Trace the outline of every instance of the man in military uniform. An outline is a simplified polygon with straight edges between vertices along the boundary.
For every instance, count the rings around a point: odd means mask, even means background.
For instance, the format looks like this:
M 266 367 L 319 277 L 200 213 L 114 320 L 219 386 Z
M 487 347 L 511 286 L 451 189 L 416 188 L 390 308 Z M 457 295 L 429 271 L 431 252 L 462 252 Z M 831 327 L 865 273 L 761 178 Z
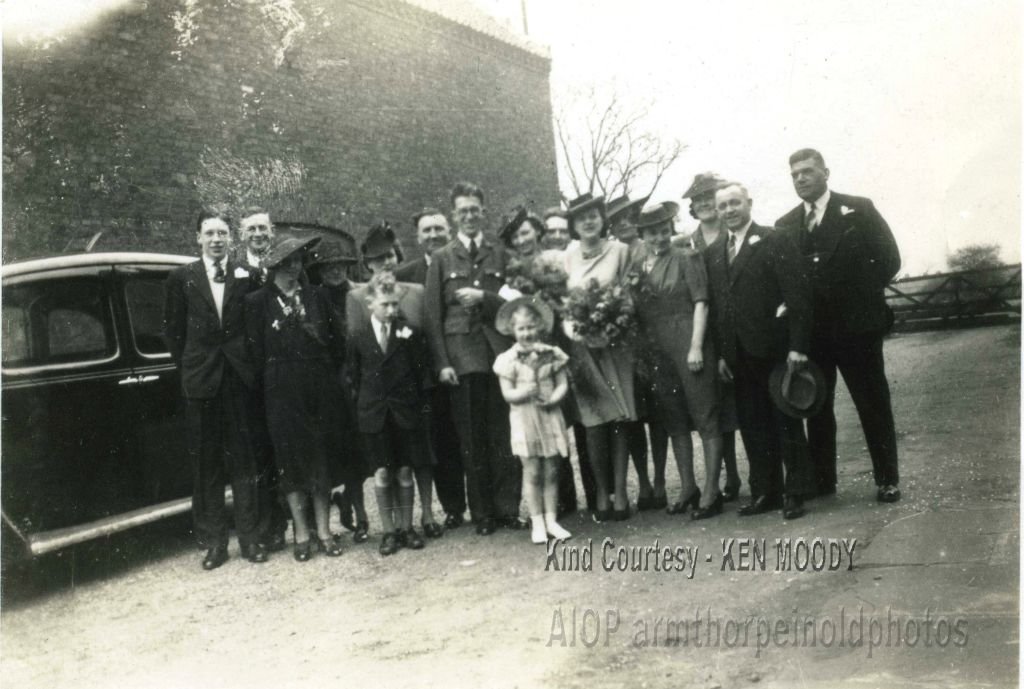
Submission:
M 511 341 L 494 330 L 494 319 L 503 299 L 497 295 L 505 280 L 506 255 L 503 247 L 482 236 L 487 214 L 482 190 L 473 184 L 459 183 L 452 189 L 453 218 L 457 232 L 455 239 L 433 254 L 426 281 L 424 324 L 440 383 L 450 386 L 454 422 L 460 445 L 466 479 L 469 508 L 479 534 L 488 536 L 499 526 L 516 529 L 525 528 L 525 522 L 518 517 L 521 494 L 521 468 L 510 451 L 508 407 L 501 394 L 497 378 L 491 369 L 495 356 L 511 346 Z

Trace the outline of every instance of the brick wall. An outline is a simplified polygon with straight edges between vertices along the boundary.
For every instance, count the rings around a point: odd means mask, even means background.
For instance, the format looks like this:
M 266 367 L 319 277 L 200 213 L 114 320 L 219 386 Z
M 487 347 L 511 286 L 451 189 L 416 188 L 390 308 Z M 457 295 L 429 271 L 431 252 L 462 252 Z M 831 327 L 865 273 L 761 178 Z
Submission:
M 199 15 L 181 15 L 186 3 L 169 0 L 138 1 L 104 18 L 84 32 L 48 47 L 4 41 L 4 147 L 3 236 L 5 261 L 60 251 L 70 237 L 103 229 L 98 249 L 155 250 L 195 253 L 193 223 L 201 201 L 267 205 L 278 218 L 338 226 L 361 238 L 370 224 L 385 218 L 398 228 L 409 254 L 416 254 L 409 217 L 424 204 L 447 208 L 447 191 L 459 179 L 477 181 L 488 194 L 487 204 L 495 218 L 516 203 L 527 202 L 540 209 L 558 201 L 548 76 L 549 60 L 397 0 L 286 3 L 300 10 L 304 28 L 283 51 L 288 23 L 260 14 L 260 4 L 242 0 L 198 1 Z

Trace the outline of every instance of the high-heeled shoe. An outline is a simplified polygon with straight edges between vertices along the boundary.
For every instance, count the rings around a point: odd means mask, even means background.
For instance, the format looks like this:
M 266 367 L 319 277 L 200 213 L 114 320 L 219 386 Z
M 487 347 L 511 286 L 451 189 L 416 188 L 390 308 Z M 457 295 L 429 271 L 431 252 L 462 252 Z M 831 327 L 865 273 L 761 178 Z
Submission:
M 724 507 L 724 499 L 723 494 L 719 492 L 712 503 L 704 508 L 699 506 L 691 513 L 691 519 L 696 521 L 705 519 L 722 514 Z
M 295 560 L 299 562 L 308 562 L 312 557 L 312 539 L 307 539 L 306 541 L 294 543 L 293 555 Z
M 731 502 L 737 500 L 739 496 L 740 484 L 731 485 L 727 483 L 720 493 L 724 502 Z
M 698 508 L 699 506 L 701 494 L 699 489 L 695 489 L 691 496 L 685 500 L 680 502 L 677 502 L 667 508 L 667 514 L 672 515 L 684 514 L 691 508 Z
M 333 534 L 325 540 L 317 538 L 318 547 L 327 557 L 337 557 L 343 555 L 343 550 L 341 545 L 339 536 Z

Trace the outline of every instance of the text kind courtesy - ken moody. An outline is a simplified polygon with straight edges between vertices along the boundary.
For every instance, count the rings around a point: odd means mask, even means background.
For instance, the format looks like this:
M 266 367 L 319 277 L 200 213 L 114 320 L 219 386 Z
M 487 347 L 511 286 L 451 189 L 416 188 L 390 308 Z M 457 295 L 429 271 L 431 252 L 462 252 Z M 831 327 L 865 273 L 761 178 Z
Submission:
M 682 573 L 689 579 L 693 579 L 698 563 L 702 560 L 709 565 L 715 567 L 715 552 L 701 553 L 699 544 L 680 545 L 664 544 L 658 538 L 646 545 L 620 545 L 607 536 L 596 547 L 593 538 L 580 543 L 550 541 L 546 549 L 545 571 L 560 572 L 652 572 Z M 718 564 L 719 571 L 784 571 L 815 572 L 853 569 L 857 538 L 774 538 L 731 537 L 722 538 Z

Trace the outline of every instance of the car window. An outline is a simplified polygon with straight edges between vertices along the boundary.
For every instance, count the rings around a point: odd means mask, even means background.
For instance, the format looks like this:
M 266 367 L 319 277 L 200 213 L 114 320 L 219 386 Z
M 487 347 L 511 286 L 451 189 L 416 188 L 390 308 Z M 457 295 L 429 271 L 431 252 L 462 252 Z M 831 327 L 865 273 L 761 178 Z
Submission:
M 125 296 L 136 350 L 141 354 L 148 356 L 170 355 L 162 335 L 165 275 L 132 275 L 127 278 L 125 285 Z
M 3 367 L 8 370 L 27 367 L 89 363 L 110 359 L 117 354 L 117 346 L 110 304 L 100 278 L 87 277 L 36 281 L 5 287 L 2 309 L 3 347 Z

